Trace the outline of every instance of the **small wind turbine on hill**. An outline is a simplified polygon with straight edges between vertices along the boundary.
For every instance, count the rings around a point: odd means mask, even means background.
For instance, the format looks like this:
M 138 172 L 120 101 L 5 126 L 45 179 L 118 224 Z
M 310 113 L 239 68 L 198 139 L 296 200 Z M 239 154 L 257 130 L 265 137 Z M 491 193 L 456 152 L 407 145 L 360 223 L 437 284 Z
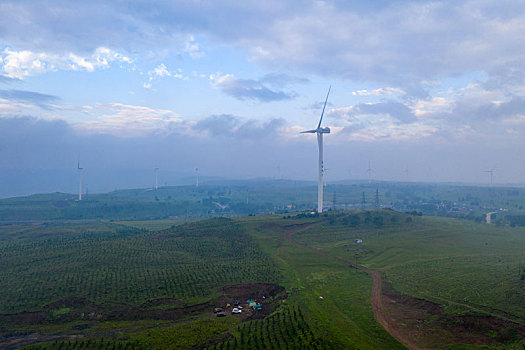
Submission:
M 368 165 L 368 169 L 366 171 L 368 175 L 368 183 L 371 184 L 371 182 L 372 172 L 375 171 L 371 168 L 370 161 L 369 159 Z
M 489 170 L 484 170 L 483 172 L 489 173 L 490 175 L 490 184 L 492 187 L 493 183 L 493 174 L 495 170 L 496 169 L 492 168 Z
M 159 169 L 157 166 L 154 170 L 155 172 L 155 190 L 159 189 L 158 188 L 158 173 Z
M 79 159 L 77 165 L 77 169 L 79 172 L 79 185 L 78 200 L 81 201 L 82 199 L 82 172 L 83 168 L 79 166 L 81 165 L 80 164 Z
M 312 130 L 304 131 L 300 133 L 316 133 L 317 137 L 319 151 L 318 170 L 318 203 L 317 210 L 320 214 L 323 210 L 323 177 L 324 173 L 323 152 L 323 134 L 327 134 L 331 132 L 329 127 L 321 127 L 323 117 L 325 109 L 329 95 L 331 87 L 330 85 L 325 101 L 322 112 L 317 128 Z
M 195 187 L 198 187 L 199 185 L 199 181 L 198 168 L 195 168 L 195 174 L 196 178 Z

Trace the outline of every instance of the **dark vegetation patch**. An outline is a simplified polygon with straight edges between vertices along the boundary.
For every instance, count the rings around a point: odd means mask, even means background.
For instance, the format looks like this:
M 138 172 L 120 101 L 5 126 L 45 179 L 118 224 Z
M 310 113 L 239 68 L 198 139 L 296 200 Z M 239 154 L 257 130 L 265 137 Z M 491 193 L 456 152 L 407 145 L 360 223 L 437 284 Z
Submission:
M 96 304 L 82 298 L 70 298 L 55 302 L 44 307 L 42 311 L 34 312 L 24 312 L 13 314 L 4 314 L 0 315 L 0 324 L 3 325 L 15 324 L 19 326 L 29 325 L 63 323 L 80 320 L 90 321 L 133 320 L 149 319 L 160 320 L 174 320 L 210 309 L 212 305 L 211 301 L 185 307 L 161 309 L 150 309 L 151 305 L 161 306 L 166 303 L 171 304 L 162 300 L 153 300 L 140 306 L 136 306 L 118 303 L 112 303 Z M 61 311 L 66 309 L 66 313 Z
M 391 209 L 382 209 L 380 210 L 341 211 L 329 211 L 322 214 L 306 212 L 302 212 L 294 215 L 287 215 L 283 216 L 283 219 L 317 218 L 318 217 L 326 223 L 331 226 L 335 225 L 353 228 L 364 228 L 368 227 L 373 228 L 391 227 L 395 225 L 398 226 L 413 222 L 412 213 L 403 213 L 395 211 Z
M 243 284 L 227 286 L 222 288 L 221 290 L 224 296 L 241 300 L 245 299 L 249 299 L 262 300 L 263 297 L 270 298 L 274 298 L 282 294 L 286 295 L 285 289 L 278 285 L 267 283 L 254 283 L 250 284 Z

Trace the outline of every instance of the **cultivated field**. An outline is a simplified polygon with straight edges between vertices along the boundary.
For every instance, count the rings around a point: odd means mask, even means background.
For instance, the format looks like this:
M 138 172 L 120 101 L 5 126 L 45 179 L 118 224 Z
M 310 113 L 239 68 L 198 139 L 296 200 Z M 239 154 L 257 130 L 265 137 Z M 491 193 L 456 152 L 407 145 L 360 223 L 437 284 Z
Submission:
M 453 219 L 414 216 L 388 210 L 373 211 L 330 212 L 325 215 L 291 214 L 233 219 L 220 218 L 188 223 L 165 220 L 133 222 L 20 223 L 0 226 L 1 278 L 0 347 L 13 348 L 24 346 L 33 349 L 190 349 L 331 349 L 473 348 L 518 349 L 523 347 L 525 336 L 525 230 L 518 228 L 502 228 Z M 261 311 L 251 310 L 245 302 L 254 298 L 263 306 Z M 231 314 L 234 300 L 245 306 L 241 315 Z M 215 317 L 213 307 L 224 307 L 226 317 Z

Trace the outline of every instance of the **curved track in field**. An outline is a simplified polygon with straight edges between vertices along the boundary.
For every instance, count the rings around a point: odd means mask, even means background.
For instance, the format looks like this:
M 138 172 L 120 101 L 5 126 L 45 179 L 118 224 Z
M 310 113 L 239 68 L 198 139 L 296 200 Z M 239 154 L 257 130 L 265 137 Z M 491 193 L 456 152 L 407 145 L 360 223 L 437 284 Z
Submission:
M 312 225 L 303 225 L 292 228 L 292 230 L 285 235 L 289 242 L 297 246 L 311 251 L 346 264 L 352 267 L 365 272 L 371 276 L 373 281 L 371 296 L 371 303 L 375 318 L 385 329 L 389 333 L 397 340 L 408 348 L 414 350 L 422 349 L 408 339 L 404 333 L 388 320 L 386 310 L 383 303 L 382 284 L 382 280 L 380 274 L 377 270 L 372 270 L 360 265 L 355 264 L 349 261 L 326 252 L 318 248 L 308 246 L 298 242 L 293 239 L 293 235 L 298 232 L 311 226 Z

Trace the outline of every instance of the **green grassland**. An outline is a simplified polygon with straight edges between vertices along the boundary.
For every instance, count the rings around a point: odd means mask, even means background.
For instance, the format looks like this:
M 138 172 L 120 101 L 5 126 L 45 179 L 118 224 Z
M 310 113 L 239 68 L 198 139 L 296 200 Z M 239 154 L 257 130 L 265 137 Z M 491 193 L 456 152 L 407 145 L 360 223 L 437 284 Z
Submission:
M 474 313 L 497 315 L 525 325 L 525 230 L 518 228 L 502 228 L 454 219 L 414 216 L 389 210 L 347 212 L 337 211 L 317 216 L 291 214 L 266 216 L 251 216 L 238 219 L 218 218 L 187 223 L 170 219 L 136 222 L 67 222 L 11 224 L 0 226 L 0 314 L 27 311 L 46 312 L 43 321 L 30 324 L 10 324 L 0 320 L 0 334 L 40 334 L 57 337 L 26 347 L 32 349 L 174 349 L 405 349 L 376 321 L 370 303 L 372 278 L 342 262 L 292 244 L 286 237 L 293 231 L 295 240 L 381 272 L 390 286 L 401 293 L 439 303 L 448 314 Z M 216 319 L 210 311 L 198 311 L 178 320 L 139 318 L 79 319 L 75 307 L 55 302 L 70 298 L 84 298 L 106 310 L 123 304 L 138 307 L 149 301 L 166 298 L 172 301 L 147 309 L 172 308 L 218 300 L 222 286 L 255 283 L 277 283 L 285 288 L 288 298 L 272 300 L 272 311 L 264 318 L 242 319 L 231 316 Z M 515 338 L 511 343 L 491 344 L 490 349 L 516 348 Z
M 457 312 L 473 311 L 499 315 L 525 323 L 525 230 L 521 228 L 496 228 L 492 226 L 454 219 L 431 217 L 413 217 L 387 210 L 376 212 L 364 212 L 335 216 L 331 224 L 313 227 L 297 234 L 297 240 L 358 263 L 373 269 L 380 269 L 395 289 L 403 293 L 439 303 Z M 355 243 L 354 239 L 362 239 L 363 243 Z
M 314 223 L 320 222 L 320 218 L 290 219 L 284 220 L 280 217 L 272 222 L 266 218 L 261 221 L 257 218 L 244 219 L 251 224 L 254 235 L 258 238 L 261 245 L 265 250 L 274 256 L 286 277 L 283 282 L 287 289 L 291 291 L 290 301 L 300 306 L 306 319 L 310 320 L 314 333 L 324 341 L 324 348 L 371 349 L 383 348 L 388 349 L 398 349 L 405 348 L 389 335 L 375 320 L 370 304 L 371 279 L 366 273 L 350 268 L 346 265 L 326 257 L 293 245 L 285 239 L 286 227 L 292 225 Z

